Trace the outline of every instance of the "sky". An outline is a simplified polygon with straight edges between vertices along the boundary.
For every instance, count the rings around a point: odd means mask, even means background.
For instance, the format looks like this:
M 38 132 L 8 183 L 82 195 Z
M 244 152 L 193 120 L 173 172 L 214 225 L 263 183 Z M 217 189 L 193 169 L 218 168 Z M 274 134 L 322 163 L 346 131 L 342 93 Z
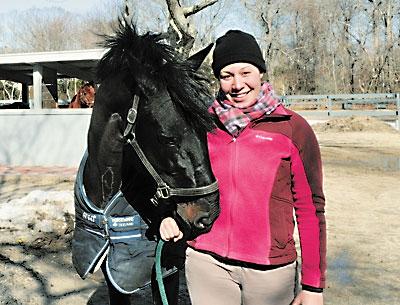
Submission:
M 71 12 L 83 15 L 88 11 L 99 6 L 102 1 L 100 0 L 0 0 L 0 15 L 6 16 L 13 11 L 22 11 L 34 8 L 43 9 L 55 7 L 59 7 Z M 244 11 L 240 0 L 226 0 L 222 2 L 228 4 L 229 10 L 225 11 L 224 21 L 216 26 L 214 30 L 217 37 L 224 34 L 228 29 L 240 29 L 256 35 L 253 21 L 252 23 L 252 18 L 243 17 L 243 15 L 237 16 Z M 108 0 L 111 1 L 124 1 L 122 0 Z M 149 1 L 147 0 L 134 0 L 137 1 Z M 161 29 L 149 29 L 156 31 Z M 3 17 L 3 21 L 7 19 Z M 212 10 L 212 7 L 208 8 Z M 0 27 L 1 25 L 1 19 L 0 21 Z
M 20 11 L 35 7 L 38 8 L 46 8 L 55 7 L 59 6 L 69 11 L 74 12 L 78 10 L 81 11 L 85 11 L 96 5 L 97 0 L 36 0 L 32 1 L 22 0 L 2 0 L 0 6 L 0 13 L 6 13 L 10 12 L 14 10 Z

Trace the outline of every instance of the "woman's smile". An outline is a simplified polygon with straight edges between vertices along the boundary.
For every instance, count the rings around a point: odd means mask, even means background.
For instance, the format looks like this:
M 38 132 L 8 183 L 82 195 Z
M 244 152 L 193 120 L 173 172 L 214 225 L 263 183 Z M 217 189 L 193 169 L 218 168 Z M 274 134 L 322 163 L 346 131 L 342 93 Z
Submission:
M 246 91 L 248 92 L 237 92 L 239 93 L 232 92 L 228 94 L 231 96 L 231 97 L 237 99 L 235 98 L 240 98 L 246 96 L 249 92 L 250 94 L 251 90 Z

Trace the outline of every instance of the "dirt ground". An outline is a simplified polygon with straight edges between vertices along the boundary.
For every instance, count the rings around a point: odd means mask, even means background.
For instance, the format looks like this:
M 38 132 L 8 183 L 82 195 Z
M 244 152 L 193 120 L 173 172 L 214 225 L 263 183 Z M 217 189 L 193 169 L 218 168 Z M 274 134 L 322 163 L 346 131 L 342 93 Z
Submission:
M 313 125 L 320 143 L 324 167 L 324 184 L 327 203 L 326 210 L 328 229 L 328 285 L 324 295 L 326 305 L 366 305 L 400 304 L 400 186 L 400 133 L 381 122 L 366 118 L 357 119 L 351 118 Z M 87 305 L 91 304 L 106 305 L 106 288 L 101 274 L 97 273 L 82 281 L 71 266 L 70 243 L 73 227 L 73 201 L 72 192 L 75 169 L 13 168 L 0 166 L 0 304 L 47 305 Z M 151 300 L 149 288 L 132 296 L 132 304 L 151 305 Z M 184 282 L 181 286 L 181 305 L 190 304 Z

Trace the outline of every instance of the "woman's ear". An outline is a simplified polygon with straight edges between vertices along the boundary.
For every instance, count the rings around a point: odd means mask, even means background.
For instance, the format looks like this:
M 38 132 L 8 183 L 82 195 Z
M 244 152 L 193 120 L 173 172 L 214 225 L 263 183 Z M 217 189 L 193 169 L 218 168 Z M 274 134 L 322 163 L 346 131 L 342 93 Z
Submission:
M 263 73 L 260 73 L 260 79 L 261 81 L 263 77 Z

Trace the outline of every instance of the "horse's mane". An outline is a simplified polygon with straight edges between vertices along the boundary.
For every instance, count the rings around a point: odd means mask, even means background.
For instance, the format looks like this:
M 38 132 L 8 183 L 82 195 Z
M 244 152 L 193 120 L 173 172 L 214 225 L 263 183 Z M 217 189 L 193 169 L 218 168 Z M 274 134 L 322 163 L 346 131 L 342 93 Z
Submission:
M 214 125 L 212 117 L 208 112 L 207 106 L 210 102 L 211 96 L 209 91 L 210 85 L 202 71 L 198 71 L 190 61 L 186 61 L 181 54 L 176 51 L 163 40 L 160 34 L 150 33 L 139 35 L 134 25 L 125 25 L 120 22 L 119 26 L 114 36 L 104 36 L 104 40 L 103 47 L 110 49 L 100 61 L 97 68 L 97 75 L 99 80 L 102 81 L 111 76 L 123 73 L 129 77 L 133 78 L 145 96 L 156 96 L 157 88 L 166 88 L 168 91 L 174 103 L 181 107 L 189 123 L 194 125 L 194 127 L 209 131 L 213 129 Z

